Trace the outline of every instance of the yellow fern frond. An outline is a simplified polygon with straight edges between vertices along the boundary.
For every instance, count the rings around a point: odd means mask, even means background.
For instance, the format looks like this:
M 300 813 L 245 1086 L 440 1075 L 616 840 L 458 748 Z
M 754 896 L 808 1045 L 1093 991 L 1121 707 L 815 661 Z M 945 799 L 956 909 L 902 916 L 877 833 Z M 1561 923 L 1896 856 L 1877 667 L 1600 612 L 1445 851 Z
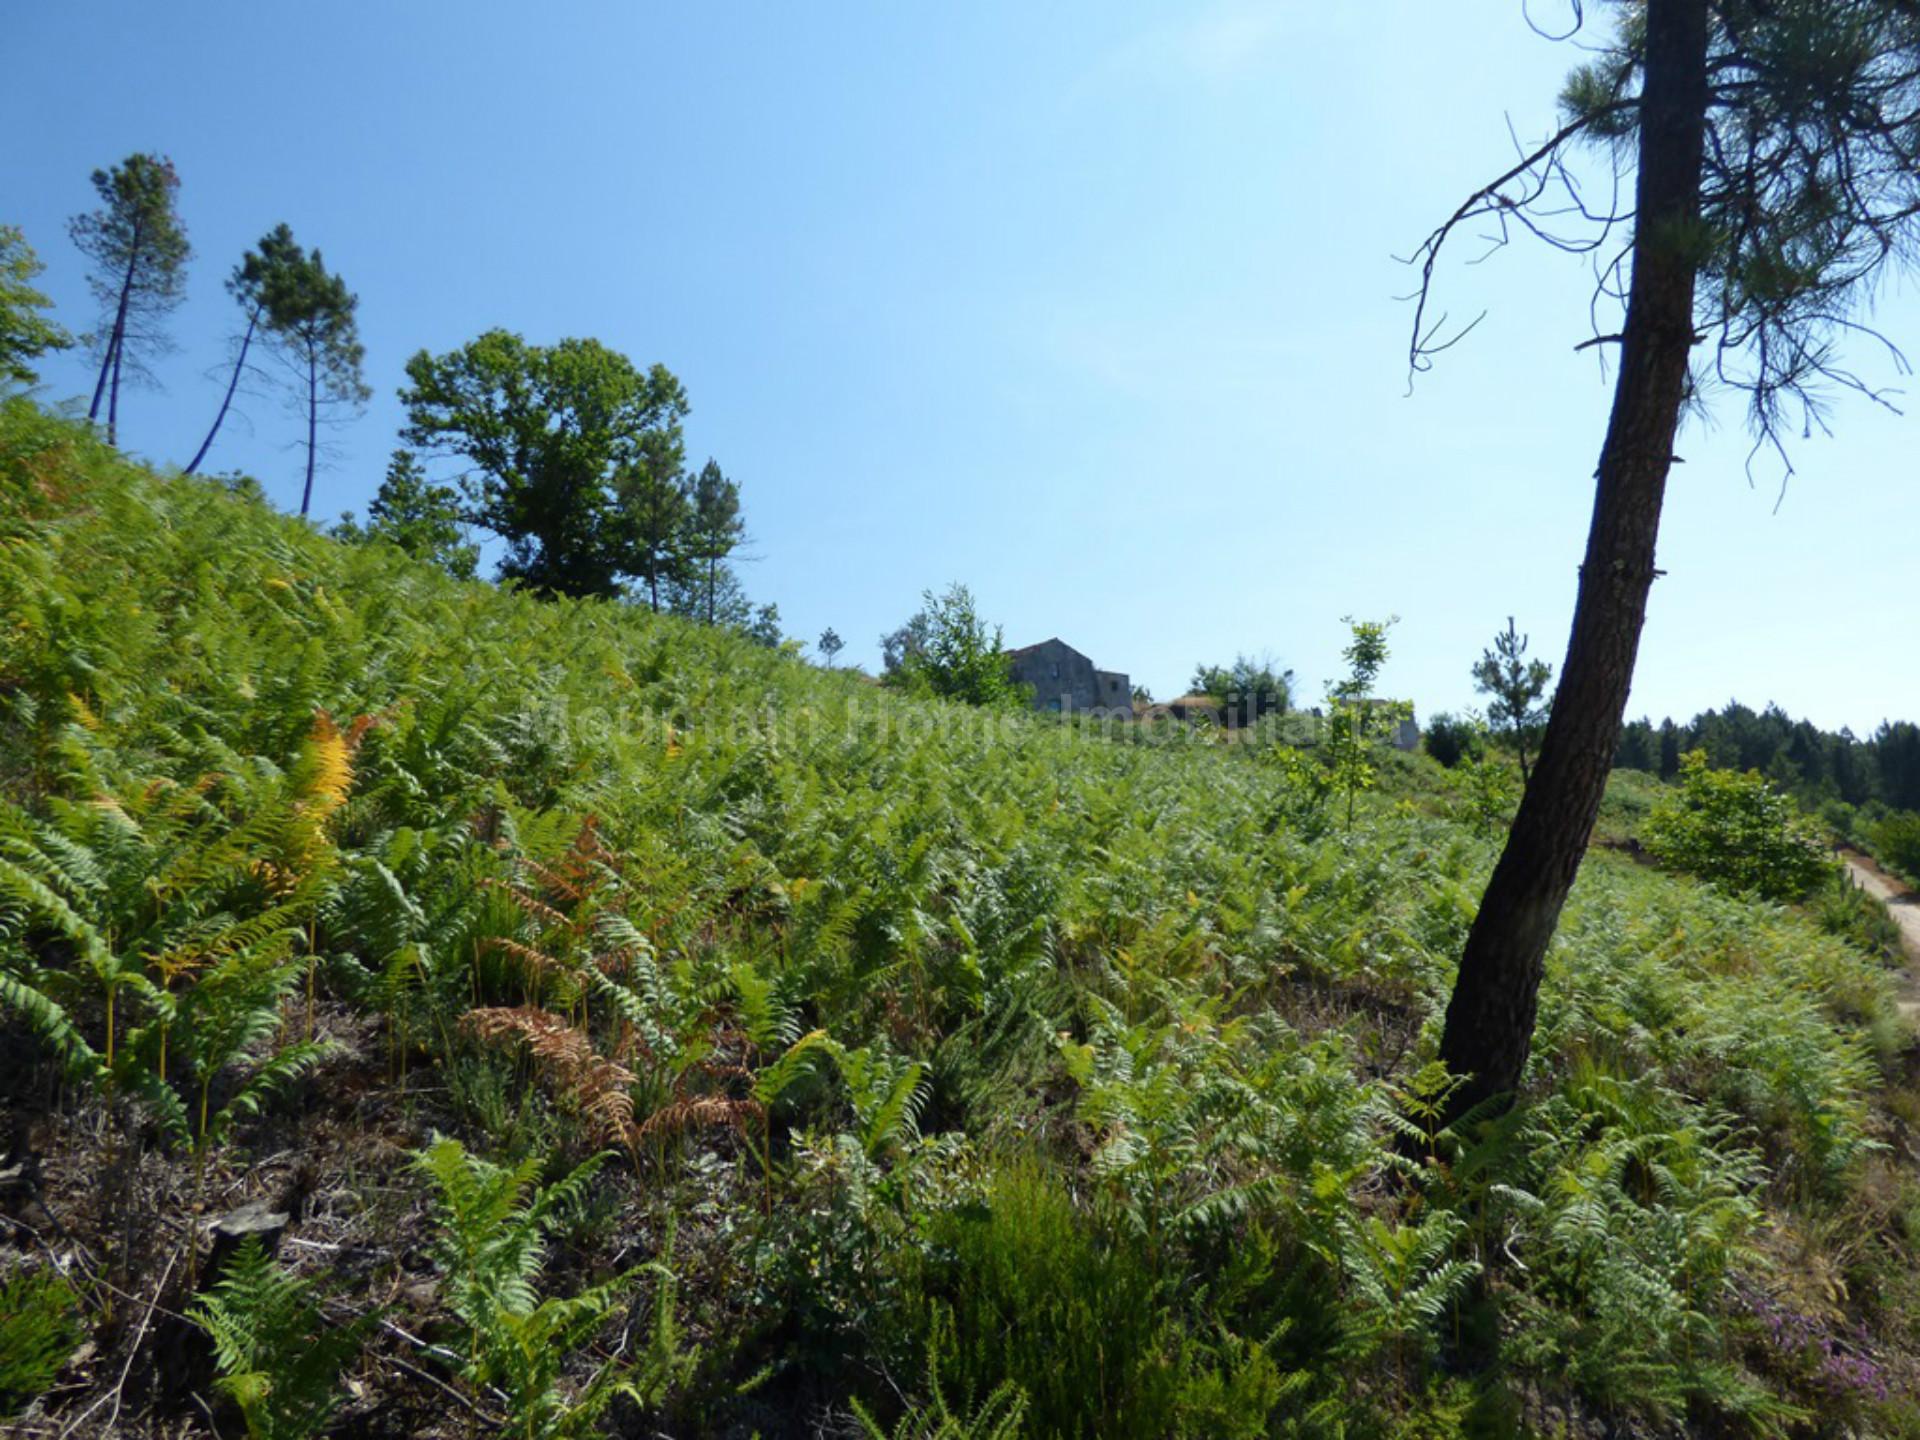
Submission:
M 344 803 L 352 784 L 351 754 L 347 740 L 327 711 L 317 709 L 303 757 L 302 801 L 309 813 L 316 813 L 320 819 L 329 816 Z

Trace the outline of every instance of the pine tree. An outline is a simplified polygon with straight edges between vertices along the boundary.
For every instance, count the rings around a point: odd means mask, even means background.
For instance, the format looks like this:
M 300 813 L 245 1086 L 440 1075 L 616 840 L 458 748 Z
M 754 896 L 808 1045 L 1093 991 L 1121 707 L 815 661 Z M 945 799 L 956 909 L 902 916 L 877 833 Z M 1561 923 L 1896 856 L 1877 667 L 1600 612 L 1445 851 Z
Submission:
M 91 178 L 102 208 L 73 218 L 68 229 L 75 244 L 95 265 L 88 283 L 102 310 L 102 329 L 94 338 L 101 359 L 88 418 L 96 422 L 105 403 L 108 443 L 117 445 L 117 409 L 123 375 L 146 376 L 145 360 L 169 347 L 159 324 L 183 299 L 186 263 L 192 250 L 176 208 L 179 179 L 169 159 L 138 152 L 110 170 L 95 170 Z
M 1463 203 L 1415 253 L 1422 275 L 1409 358 L 1416 373 L 1460 338 L 1427 318 L 1435 265 L 1450 236 L 1488 221 L 1502 235 L 1529 233 L 1596 259 L 1600 304 L 1624 300 L 1620 329 L 1585 343 L 1617 347 L 1612 407 L 1595 474 L 1596 491 L 1561 684 L 1533 775 L 1463 950 L 1439 1051 L 1452 1073 L 1472 1077 L 1455 1095 L 1456 1114 L 1518 1087 L 1530 1050 L 1545 954 L 1588 844 L 1615 753 L 1653 583 L 1661 512 L 1680 425 L 1701 373 L 1745 394 L 1759 444 L 1783 452 L 1783 436 L 1818 423 L 1829 388 L 1875 394 L 1839 357 L 1839 343 L 1866 330 L 1861 315 L 1888 260 L 1909 256 L 1920 229 L 1920 7 L 1907 0 L 1650 0 L 1620 7 L 1619 31 L 1574 70 L 1562 92 L 1563 126 Z M 1591 208 L 1568 167 L 1569 151 L 1588 143 L 1635 167 L 1633 183 Z
M 243 375 L 247 373 L 248 357 L 270 293 L 287 284 L 287 272 L 303 258 L 288 226 L 282 223 L 262 238 L 258 251 L 247 251 L 225 284 L 246 317 L 225 394 L 207 435 L 183 473 L 195 474 L 206 456 L 229 411 Z
M 663 588 L 682 578 L 691 557 L 691 541 L 694 513 L 689 485 L 681 469 L 683 451 L 677 433 L 655 432 L 644 438 L 635 462 L 626 469 L 619 482 L 631 532 L 629 570 L 645 584 L 650 609 L 661 611 Z M 709 589 L 708 611 L 713 605 Z
M 1658 775 L 1663 779 L 1671 779 L 1678 775 L 1682 750 L 1679 732 L 1670 717 L 1662 721 L 1659 733 Z
M 691 512 L 687 529 L 687 555 L 702 567 L 706 599 L 704 619 L 711 625 L 715 620 L 716 585 L 720 566 L 743 540 L 744 532 L 738 483 L 728 479 L 710 457 L 693 483 L 690 496 Z
M 357 299 L 339 276 L 329 273 L 318 249 L 307 254 L 288 237 L 284 261 L 271 276 L 263 292 L 268 331 L 288 371 L 307 423 L 306 463 L 300 515 L 309 515 L 322 424 L 336 424 L 362 408 L 372 393 L 362 377 L 364 350 L 357 335 Z
M 466 540 L 460 498 L 454 487 L 432 483 L 412 451 L 402 448 L 393 452 L 385 478 L 369 507 L 369 522 L 363 527 L 355 522 L 350 512 L 332 532 L 338 538 L 354 542 L 383 540 L 393 544 L 415 558 L 432 564 L 458 579 L 474 578 L 480 548 Z
M 1523 786 L 1528 781 L 1528 738 L 1544 719 L 1546 709 L 1539 704 L 1552 677 L 1552 667 L 1541 660 L 1525 660 L 1529 637 L 1518 633 L 1512 616 L 1504 632 L 1496 633 L 1493 645 L 1471 671 L 1478 691 L 1492 697 L 1487 717 L 1493 726 L 1509 729 L 1517 751 Z

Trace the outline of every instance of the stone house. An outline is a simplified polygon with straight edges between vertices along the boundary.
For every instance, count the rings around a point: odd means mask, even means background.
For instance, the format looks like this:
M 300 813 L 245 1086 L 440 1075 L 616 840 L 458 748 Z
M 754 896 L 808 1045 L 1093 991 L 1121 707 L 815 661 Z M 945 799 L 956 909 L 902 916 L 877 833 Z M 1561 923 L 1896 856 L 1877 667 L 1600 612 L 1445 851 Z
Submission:
M 1033 707 L 1037 710 L 1132 717 L 1132 701 L 1129 677 L 1124 673 L 1099 670 L 1088 657 L 1055 637 L 1041 642 L 1009 651 L 1010 671 L 1013 682 L 1031 687 Z

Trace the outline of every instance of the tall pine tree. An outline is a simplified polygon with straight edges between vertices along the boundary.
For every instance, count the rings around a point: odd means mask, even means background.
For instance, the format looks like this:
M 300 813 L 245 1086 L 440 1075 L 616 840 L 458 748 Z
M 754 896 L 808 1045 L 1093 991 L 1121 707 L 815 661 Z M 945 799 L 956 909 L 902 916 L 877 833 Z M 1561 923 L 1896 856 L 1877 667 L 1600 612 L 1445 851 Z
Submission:
M 1460 206 L 1415 254 L 1423 276 L 1410 354 L 1416 372 L 1458 339 L 1426 318 L 1435 265 L 1450 236 L 1489 223 L 1501 234 L 1532 233 L 1596 258 L 1602 301 L 1625 292 L 1621 329 L 1588 342 L 1618 347 L 1612 408 L 1595 475 L 1595 498 L 1561 683 L 1529 786 L 1470 930 L 1446 1016 L 1439 1057 L 1464 1082 L 1450 1099 L 1454 1113 L 1516 1091 L 1529 1055 L 1545 954 L 1588 844 L 1617 744 L 1652 586 L 1665 488 L 1696 368 L 1747 394 L 1750 419 L 1764 445 L 1817 415 L 1823 387 L 1866 389 L 1838 358 L 1889 259 L 1909 255 L 1920 236 L 1920 5 L 1910 0 L 1650 0 L 1619 6 L 1619 30 L 1575 70 L 1563 92 L 1562 128 Z M 1593 143 L 1636 169 L 1631 190 L 1616 188 L 1619 204 L 1595 213 L 1568 168 L 1571 148 Z M 1555 227 L 1594 225 L 1570 236 Z
M 295 244 L 289 227 L 282 223 L 262 238 L 258 251 L 247 251 L 226 282 L 227 291 L 239 305 L 245 317 L 226 391 L 206 436 L 183 473 L 191 475 L 198 471 L 228 414 L 243 376 L 247 373 L 247 364 L 253 341 L 266 310 L 268 296 L 287 283 L 287 272 L 303 260 L 299 245 Z
M 728 479 L 710 457 L 692 484 L 690 498 L 691 509 L 687 526 L 687 553 L 700 566 L 705 595 L 704 620 L 711 625 L 715 621 L 717 583 L 722 565 L 745 538 L 738 483 Z
M 360 411 L 372 393 L 362 377 L 364 350 L 358 338 L 356 318 L 357 299 L 340 277 L 329 272 L 318 249 L 305 253 L 288 235 L 284 261 L 270 276 L 263 292 L 268 333 L 288 372 L 288 377 L 306 421 L 306 463 L 300 513 L 304 518 L 310 510 L 322 425 L 336 425 Z
M 653 432 L 642 438 L 633 459 L 620 476 L 619 487 L 630 534 L 629 572 L 644 584 L 651 610 L 661 611 L 663 590 L 684 578 L 690 560 L 689 539 L 693 512 L 688 484 L 683 472 L 684 450 L 678 430 Z
M 145 362 L 170 347 L 161 324 L 183 298 L 186 264 L 192 250 L 176 206 L 180 180 L 169 159 L 138 152 L 110 170 L 94 170 L 91 181 L 102 203 L 99 209 L 74 217 L 69 228 L 74 243 L 94 265 L 87 282 L 101 309 L 101 326 L 93 338 L 100 362 L 88 418 L 96 422 L 105 403 L 108 443 L 117 445 L 117 411 L 123 377 L 151 378 Z

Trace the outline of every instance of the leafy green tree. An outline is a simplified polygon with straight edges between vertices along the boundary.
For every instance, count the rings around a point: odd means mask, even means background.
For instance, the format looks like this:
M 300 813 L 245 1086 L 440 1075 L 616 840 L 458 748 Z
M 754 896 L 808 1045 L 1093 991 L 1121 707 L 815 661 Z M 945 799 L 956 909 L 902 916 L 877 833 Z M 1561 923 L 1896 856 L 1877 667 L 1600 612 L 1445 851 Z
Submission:
M 1660 861 L 1725 886 L 1774 900 L 1800 900 L 1829 877 L 1834 867 L 1818 826 L 1801 814 L 1789 796 L 1757 773 L 1712 769 L 1704 752 L 1695 749 L 1682 757 L 1679 789 L 1656 806 L 1644 825 L 1647 849 Z
M 956 582 L 939 596 L 930 590 L 923 593 L 923 607 L 902 629 L 912 640 L 902 642 L 900 662 L 885 677 L 886 683 L 907 692 L 935 696 L 981 706 L 1009 706 L 1025 704 L 1024 690 L 1011 679 L 1010 659 L 1003 650 L 1001 627 L 988 628 L 968 587 Z
M 833 668 L 838 655 L 844 648 L 844 642 L 832 627 L 828 627 L 821 635 L 817 643 L 817 649 L 824 658 L 827 668 Z
M 306 252 L 288 237 L 278 265 L 268 275 L 262 289 L 268 334 L 288 371 L 306 421 L 306 465 L 300 513 L 304 518 L 310 511 L 321 425 L 336 425 L 359 413 L 371 395 L 362 375 L 364 349 L 359 340 L 355 315 L 358 300 L 340 277 L 329 272 L 318 249 Z
M 689 496 L 690 510 L 686 526 L 686 555 L 701 568 L 707 598 L 705 620 L 714 624 L 714 603 L 719 569 L 745 538 L 738 484 L 726 477 L 711 457 L 693 481 Z
M 779 649 L 785 642 L 780 626 L 780 617 L 777 603 L 768 602 L 754 607 L 750 620 L 743 628 L 746 637 L 769 649 Z
M 385 478 L 369 507 L 369 523 L 363 527 L 348 513 L 334 529 L 335 537 L 352 542 L 383 540 L 461 580 L 474 578 L 480 549 L 466 540 L 459 494 L 453 487 L 432 483 L 411 450 L 397 449 L 392 456 Z
M 1494 643 L 1471 671 L 1478 691 L 1491 697 L 1487 715 L 1492 726 L 1506 731 L 1517 751 L 1523 787 L 1528 781 L 1528 743 L 1548 712 L 1541 702 L 1552 675 L 1552 667 L 1539 659 L 1525 659 L 1529 637 L 1518 633 L 1512 616 L 1505 630 L 1495 635 Z
M 268 295 L 288 285 L 288 271 L 304 258 L 287 225 L 281 223 L 261 239 L 258 251 L 247 251 L 226 282 L 227 291 L 239 305 L 245 317 L 226 391 L 209 431 L 183 473 L 195 474 L 204 460 L 229 411 L 243 376 L 248 373 L 247 364 L 253 341 L 266 309 Z
M 1696 372 L 1745 393 L 1759 444 L 1779 447 L 1788 429 L 1819 422 L 1825 389 L 1868 390 L 1839 357 L 1838 341 L 1862 331 L 1860 312 L 1889 258 L 1909 256 L 1920 225 L 1916 116 L 1920 114 L 1920 8 L 1906 0 L 1648 0 L 1620 7 L 1615 35 L 1590 47 L 1563 90 L 1561 128 L 1468 198 L 1414 253 L 1422 275 L 1409 355 L 1416 373 L 1461 337 L 1428 318 L 1436 264 L 1459 231 L 1540 235 L 1590 257 L 1603 305 L 1624 298 L 1623 324 L 1589 343 L 1618 347 L 1613 405 L 1596 472 L 1596 492 L 1567 655 L 1535 770 L 1464 947 L 1439 1053 L 1452 1073 L 1472 1077 L 1452 1097 L 1455 1115 L 1517 1088 L 1530 1048 L 1545 954 L 1597 818 L 1627 702 L 1650 590 L 1664 493 L 1685 404 L 1701 399 Z M 1581 188 L 1569 169 L 1572 150 L 1595 145 L 1635 175 L 1610 206 Z
M 910 661 L 925 650 L 930 635 L 931 617 L 929 609 L 923 608 L 908 619 L 903 625 L 879 637 L 881 650 L 883 678 L 890 680 L 904 672 Z
M 1353 830 L 1357 796 L 1375 786 L 1379 745 L 1412 710 L 1406 703 L 1379 699 L 1374 694 L 1378 676 L 1390 654 L 1386 636 L 1398 617 L 1381 622 L 1358 621 L 1346 616 L 1352 638 L 1341 654 L 1349 666 L 1347 677 L 1329 686 L 1321 738 L 1331 791 L 1344 797 L 1347 831 Z
M 593 340 L 565 339 L 552 346 L 532 346 L 519 336 L 498 328 L 443 356 L 420 351 L 406 365 L 410 385 L 399 396 L 408 410 L 402 441 L 425 452 L 464 461 L 465 518 L 508 543 L 500 574 L 545 594 L 616 596 L 622 577 L 638 573 L 620 478 L 642 458 L 641 445 L 651 435 L 669 449 L 678 443 L 687 400 L 680 382 L 660 364 L 643 373 L 629 359 Z
M 49 352 L 69 348 L 74 340 L 64 329 L 36 312 L 51 307 L 51 301 L 32 284 L 45 269 L 19 228 L 0 225 L 0 382 L 28 387 L 38 384 L 38 374 L 28 363 Z
M 1271 656 L 1252 657 L 1242 654 L 1229 666 L 1197 664 L 1189 688 L 1193 693 L 1208 695 L 1230 724 L 1247 725 L 1266 715 L 1287 713 L 1291 700 L 1294 677 L 1292 670 L 1280 670 Z
M 183 298 L 186 265 L 192 250 L 177 210 L 178 174 L 168 158 L 138 152 L 109 170 L 95 170 L 90 178 L 102 204 L 99 209 L 74 217 L 68 228 L 74 243 L 94 265 L 88 284 L 101 308 L 101 327 L 93 339 L 101 360 L 88 418 L 95 422 L 106 404 L 108 444 L 117 444 L 117 408 L 123 375 L 150 378 L 145 361 L 170 347 L 161 324 Z

